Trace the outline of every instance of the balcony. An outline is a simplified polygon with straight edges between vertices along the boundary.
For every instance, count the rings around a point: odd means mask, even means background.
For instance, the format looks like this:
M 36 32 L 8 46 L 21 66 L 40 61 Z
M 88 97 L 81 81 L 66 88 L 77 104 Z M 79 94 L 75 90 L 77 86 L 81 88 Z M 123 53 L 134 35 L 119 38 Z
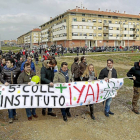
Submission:
M 109 23 L 103 23 L 103 26 L 109 26 Z
M 103 32 L 104 33 L 108 34 L 110 32 L 108 31 L 110 30 L 107 29 L 103 30 Z
M 105 36 L 104 35 L 103 40 L 109 40 L 109 36 Z

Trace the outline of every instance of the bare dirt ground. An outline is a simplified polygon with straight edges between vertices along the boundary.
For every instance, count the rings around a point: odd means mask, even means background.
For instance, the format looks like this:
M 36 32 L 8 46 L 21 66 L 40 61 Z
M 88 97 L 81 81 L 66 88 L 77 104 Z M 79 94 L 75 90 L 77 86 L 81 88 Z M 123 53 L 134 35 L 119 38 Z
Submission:
M 131 110 L 132 88 L 128 87 L 123 87 L 118 93 L 117 97 L 114 98 L 111 105 L 111 110 L 116 114 L 109 117 L 110 118 L 105 117 L 103 112 L 104 108 L 102 103 L 94 105 L 95 110 L 95 114 L 96 120 L 92 120 L 89 115 L 89 108 L 85 106 L 75 108 L 71 108 L 72 117 L 68 118 L 68 122 L 64 122 L 61 114 L 60 109 L 52 109 L 57 115 L 57 117 L 52 117 L 47 115 L 42 117 L 41 109 L 37 109 L 36 111 L 39 117 L 36 120 L 34 117 L 32 121 L 28 121 L 26 116 L 25 109 L 18 109 L 17 112 L 19 119 L 12 124 L 8 124 L 8 114 L 7 110 L 0 110 L 0 139 L 3 140 L 89 140 L 93 139 L 100 140 L 140 140 L 140 128 L 139 124 L 140 120 L 140 116 L 133 113 Z
M 94 140 L 140 140 L 140 124 L 139 126 L 140 119 L 140 115 L 134 114 L 131 110 L 131 104 L 133 93 L 133 88 L 124 86 L 118 91 L 118 95 L 113 99 L 111 106 L 111 111 L 116 114 L 107 118 L 104 114 L 104 108 L 102 103 L 96 104 L 94 105 L 96 121 L 91 119 L 89 113 L 89 108 L 85 106 L 78 107 L 69 109 L 73 117 L 68 118 L 68 122 L 64 122 L 61 113 L 60 109 L 52 109 L 57 115 L 57 117 L 52 117 L 47 115 L 42 117 L 41 109 L 37 109 L 36 112 L 39 117 L 36 120 L 34 117 L 32 121 L 28 121 L 26 114 L 25 109 L 17 109 L 17 112 L 19 120 L 15 121 L 12 125 L 8 123 L 8 114 L 7 110 L 0 110 L 0 140 Z M 127 65 L 119 64 L 115 64 L 114 67 L 129 70 L 131 66 Z M 106 66 L 106 64 L 102 62 L 97 62 L 96 60 L 95 66 L 102 67 Z M 140 103 L 137 104 L 140 106 Z

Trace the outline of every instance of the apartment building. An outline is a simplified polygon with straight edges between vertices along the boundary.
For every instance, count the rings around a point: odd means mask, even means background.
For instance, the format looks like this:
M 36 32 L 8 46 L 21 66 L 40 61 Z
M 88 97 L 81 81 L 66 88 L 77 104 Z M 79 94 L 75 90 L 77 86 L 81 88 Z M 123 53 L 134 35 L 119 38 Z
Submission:
M 88 47 L 99 46 L 133 46 L 135 45 L 140 46 L 140 15 L 136 15 L 126 14 L 125 10 L 124 13 L 120 13 L 119 11 L 115 11 L 111 12 L 110 10 L 102 11 L 99 8 L 98 11 L 85 9 L 86 8 L 81 9 L 77 6 L 76 9 L 70 10 L 70 9 L 63 13 L 53 18 L 51 17 L 49 21 L 41 25 L 41 42 L 42 44 L 46 44 L 49 46 L 54 44 L 58 45 L 61 44 L 65 47 L 85 46 L 85 43 Z
M 32 41 L 32 45 L 39 45 L 41 41 L 41 29 L 37 28 L 34 29 L 24 34 L 17 38 L 17 44 L 20 45 L 26 45 L 30 46 L 30 45 Z

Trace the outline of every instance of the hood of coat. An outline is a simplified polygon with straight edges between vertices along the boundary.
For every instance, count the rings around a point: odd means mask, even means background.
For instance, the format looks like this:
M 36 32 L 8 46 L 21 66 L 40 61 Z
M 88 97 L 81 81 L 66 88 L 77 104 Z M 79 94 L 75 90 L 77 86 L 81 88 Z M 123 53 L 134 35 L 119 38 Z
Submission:
M 139 62 L 135 62 L 134 65 L 134 67 L 138 70 L 140 70 Z

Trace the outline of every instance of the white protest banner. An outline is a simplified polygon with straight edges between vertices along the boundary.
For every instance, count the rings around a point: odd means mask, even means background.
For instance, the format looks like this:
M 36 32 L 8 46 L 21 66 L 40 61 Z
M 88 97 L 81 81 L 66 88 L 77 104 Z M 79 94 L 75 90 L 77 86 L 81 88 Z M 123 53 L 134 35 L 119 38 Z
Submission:
M 111 78 L 108 83 L 107 81 L 102 80 L 98 81 L 86 82 L 81 82 L 63 83 L 59 83 L 54 85 L 54 87 L 51 87 L 47 85 L 31 85 L 33 86 L 25 85 L 18 85 L 18 84 L 6 86 L 2 85 L 0 85 L 0 110 L 5 109 L 29 108 L 61 108 L 74 107 L 78 106 L 91 104 L 103 102 L 105 100 L 111 97 L 115 97 L 116 94 L 117 96 L 117 91 L 122 87 L 124 82 L 122 78 L 118 79 Z

